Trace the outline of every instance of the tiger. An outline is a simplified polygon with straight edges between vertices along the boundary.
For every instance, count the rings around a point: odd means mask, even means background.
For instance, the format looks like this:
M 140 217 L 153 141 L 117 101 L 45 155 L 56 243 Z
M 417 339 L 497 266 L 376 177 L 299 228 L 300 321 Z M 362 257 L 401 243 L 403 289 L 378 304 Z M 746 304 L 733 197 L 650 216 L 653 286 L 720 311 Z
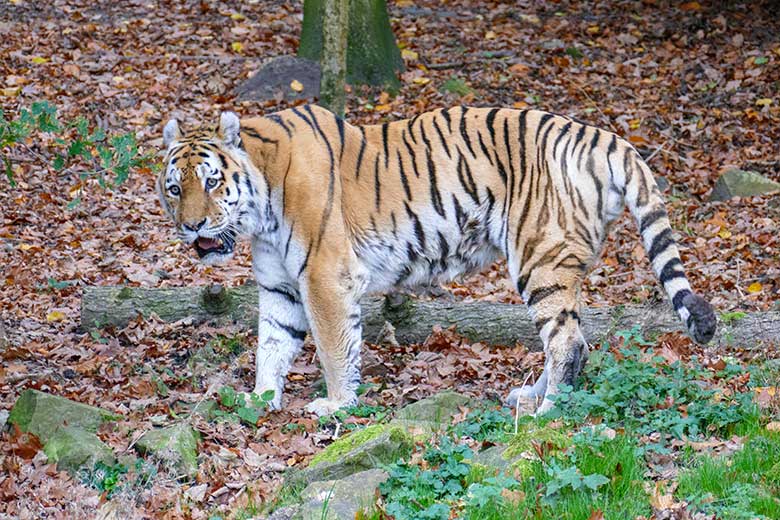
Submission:
M 253 271 L 259 293 L 255 388 L 249 395 L 273 390 L 272 409 L 281 409 L 285 377 L 310 331 L 327 388 L 327 396 L 310 401 L 305 410 L 322 416 L 357 403 L 362 339 L 360 299 L 365 294 L 412 289 L 478 271 L 503 257 L 512 283 L 525 302 L 543 344 L 545 359 L 542 373 L 535 383 L 511 389 L 505 400 L 512 406 L 520 398 L 535 398 L 537 414 L 551 409 L 561 384 L 572 385 L 586 362 L 589 348 L 580 326 L 580 296 L 583 280 L 599 256 L 608 233 L 626 204 L 636 221 L 651 266 L 690 336 L 699 343 L 709 343 L 717 329 L 713 306 L 690 289 L 661 193 L 647 164 L 631 144 L 619 136 L 569 117 L 534 109 L 456 107 L 429 111 L 408 119 L 358 127 L 316 105 L 303 105 L 266 115 L 241 119 L 233 112 L 222 112 L 218 122 L 185 132 L 174 118 L 164 126 L 165 166 L 156 182 L 161 205 L 178 228 L 183 243 L 190 244 L 205 264 L 221 264 L 231 259 L 238 239 L 250 241 Z

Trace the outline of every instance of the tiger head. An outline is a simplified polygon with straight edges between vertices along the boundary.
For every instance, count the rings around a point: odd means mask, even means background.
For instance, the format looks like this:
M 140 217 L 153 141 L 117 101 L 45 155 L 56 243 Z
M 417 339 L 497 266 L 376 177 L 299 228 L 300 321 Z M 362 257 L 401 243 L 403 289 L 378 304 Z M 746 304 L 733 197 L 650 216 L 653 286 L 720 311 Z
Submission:
M 174 222 L 183 241 L 192 245 L 203 262 L 210 265 L 224 263 L 233 256 L 237 236 L 251 232 L 256 219 L 257 195 L 255 184 L 257 176 L 253 175 L 251 164 L 242 148 L 240 136 L 240 124 L 237 114 L 226 112 L 221 115 L 218 126 L 183 132 L 175 119 L 170 120 L 164 128 L 163 143 L 167 150 L 164 169 L 158 178 L 157 187 L 161 203 L 165 211 Z

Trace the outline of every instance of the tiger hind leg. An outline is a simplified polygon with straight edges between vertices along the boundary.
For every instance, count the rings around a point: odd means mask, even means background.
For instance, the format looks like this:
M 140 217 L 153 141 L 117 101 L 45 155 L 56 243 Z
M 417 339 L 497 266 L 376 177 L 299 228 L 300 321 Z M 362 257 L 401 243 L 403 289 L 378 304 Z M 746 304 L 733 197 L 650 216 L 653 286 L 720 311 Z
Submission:
M 534 385 L 516 388 L 511 391 L 507 399 L 509 404 L 515 405 L 519 397 L 544 397 L 536 413 L 543 413 L 554 406 L 551 396 L 558 393 L 560 384 L 573 386 L 576 378 L 587 361 L 588 353 L 588 345 L 580 329 L 579 306 L 579 296 L 581 280 L 581 273 L 566 269 L 556 269 L 541 267 L 534 271 L 523 291 L 530 312 L 544 346 L 545 358 L 545 366 L 543 374 Z

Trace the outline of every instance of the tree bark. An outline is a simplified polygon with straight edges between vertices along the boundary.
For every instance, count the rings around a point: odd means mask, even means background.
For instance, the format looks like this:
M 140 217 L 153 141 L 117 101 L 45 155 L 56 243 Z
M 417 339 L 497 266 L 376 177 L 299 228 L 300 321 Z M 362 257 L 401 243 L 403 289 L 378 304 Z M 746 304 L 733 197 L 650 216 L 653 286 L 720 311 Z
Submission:
M 472 340 L 494 345 L 513 345 L 518 342 L 533 350 L 541 350 L 541 343 L 525 306 L 490 302 L 425 301 L 396 296 L 390 297 L 367 297 L 362 301 L 364 336 L 367 341 L 375 341 L 386 321 L 396 327 L 396 339 L 402 344 L 424 342 L 434 326 L 448 327 L 456 324 L 457 331 Z M 121 287 L 86 287 L 83 294 L 81 314 L 82 326 L 87 329 L 109 325 L 122 326 L 140 314 L 147 317 L 154 314 L 168 323 L 191 317 L 193 322 L 238 323 L 254 330 L 257 324 L 258 292 L 253 284 L 228 289 L 218 286 L 157 289 Z M 652 334 L 682 330 L 682 324 L 669 305 L 664 303 L 658 305 L 587 308 L 581 312 L 583 334 L 593 344 L 607 334 L 639 326 L 643 334 Z M 780 312 L 749 313 L 727 324 L 721 322 L 713 344 L 758 348 L 780 341 Z
M 351 84 L 365 84 L 390 87 L 396 89 L 401 86 L 396 74 L 404 70 L 404 65 L 390 25 L 386 0 L 349 0 L 347 48 L 347 82 Z M 324 3 L 329 0 L 304 0 L 304 15 L 298 55 L 322 63 L 323 47 L 323 27 Z
M 322 75 L 319 101 L 321 105 L 343 118 L 345 106 L 345 79 L 347 64 L 347 45 L 349 0 L 323 0 L 324 15 L 322 27 L 323 39 L 323 50 L 320 62 Z

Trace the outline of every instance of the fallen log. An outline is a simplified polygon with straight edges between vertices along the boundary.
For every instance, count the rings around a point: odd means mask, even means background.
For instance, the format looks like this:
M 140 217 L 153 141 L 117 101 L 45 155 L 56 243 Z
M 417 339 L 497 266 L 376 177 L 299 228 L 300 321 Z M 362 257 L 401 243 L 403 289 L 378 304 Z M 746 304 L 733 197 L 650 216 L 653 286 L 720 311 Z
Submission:
M 386 321 L 394 325 L 396 338 L 400 344 L 422 343 L 436 325 L 446 328 L 456 324 L 458 332 L 472 340 L 494 345 L 514 345 L 516 341 L 534 350 L 541 349 L 541 343 L 525 306 L 481 301 L 470 302 L 437 300 L 429 301 L 394 295 L 389 297 L 366 297 L 362 303 L 364 335 L 367 341 L 375 341 Z M 82 328 L 89 329 L 111 325 L 123 326 L 140 314 L 147 317 L 153 314 L 168 323 L 189 318 L 195 323 L 211 322 L 218 324 L 236 323 L 251 328 L 256 327 L 258 312 L 258 293 L 253 284 L 227 289 L 219 285 L 157 289 L 125 287 L 86 287 L 83 294 L 81 312 Z M 593 343 L 609 333 L 638 326 L 644 335 L 683 330 L 680 321 L 669 304 L 664 302 L 655 305 L 600 307 L 585 308 L 581 313 L 583 334 Z M 714 344 L 756 348 L 780 341 L 780 312 L 764 312 L 739 315 L 732 313 L 726 324 L 721 319 Z

